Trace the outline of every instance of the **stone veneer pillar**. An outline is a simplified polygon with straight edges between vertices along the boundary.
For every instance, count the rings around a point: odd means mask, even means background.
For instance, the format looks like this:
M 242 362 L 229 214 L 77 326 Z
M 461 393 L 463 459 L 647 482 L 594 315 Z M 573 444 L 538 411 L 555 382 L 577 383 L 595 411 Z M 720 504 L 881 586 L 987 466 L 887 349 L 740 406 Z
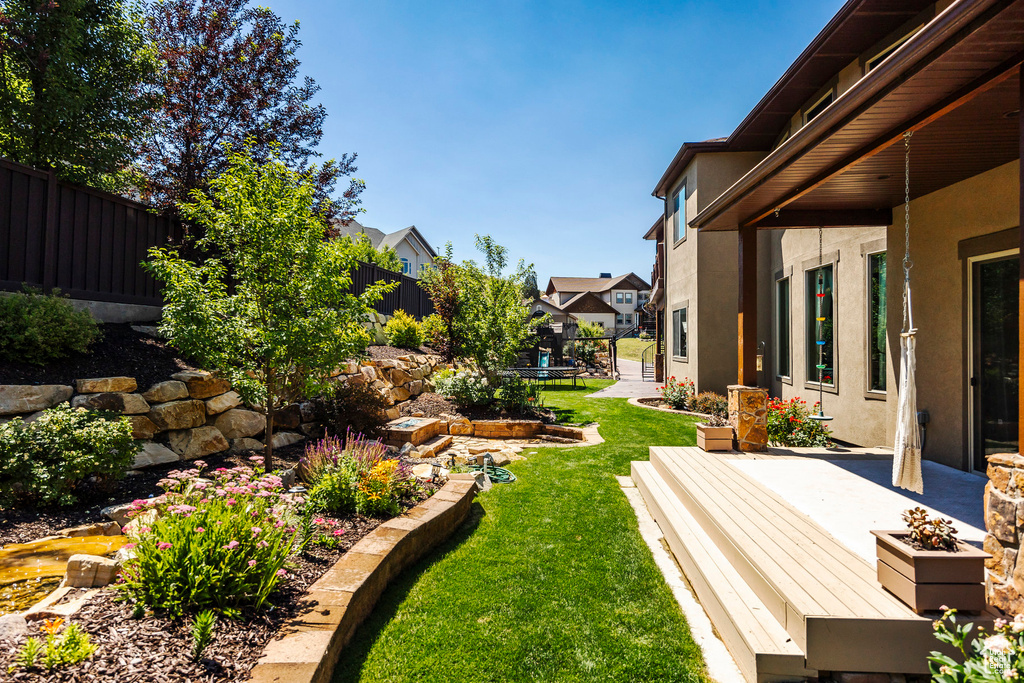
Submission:
M 984 542 L 984 550 L 993 556 L 986 561 L 987 570 L 986 583 L 986 597 L 989 604 L 996 606 L 1011 614 L 1024 613 L 1024 561 L 1018 562 L 1021 541 L 1024 534 L 1024 457 L 1016 454 L 995 454 L 987 457 L 988 463 L 987 472 L 989 479 L 985 489 L 984 513 L 987 533 Z
M 736 443 L 738 450 L 748 452 L 758 452 L 767 450 L 768 439 L 767 432 L 767 413 L 768 389 L 741 385 L 729 385 L 728 390 L 728 403 L 729 421 L 734 429 Z

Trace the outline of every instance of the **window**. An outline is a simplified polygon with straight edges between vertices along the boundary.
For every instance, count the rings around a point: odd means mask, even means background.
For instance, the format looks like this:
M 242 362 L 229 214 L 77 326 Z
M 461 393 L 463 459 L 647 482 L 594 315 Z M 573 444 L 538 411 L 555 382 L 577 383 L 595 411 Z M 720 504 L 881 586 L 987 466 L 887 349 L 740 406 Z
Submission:
M 623 292 L 616 292 L 616 303 L 621 304 L 624 302 L 624 296 Z
M 885 392 L 887 371 L 886 330 L 886 252 L 868 254 L 868 391 Z
M 616 316 L 616 325 L 620 326 L 624 324 L 624 317 L 622 313 L 617 313 Z
M 809 122 L 825 110 L 834 100 L 834 90 L 831 90 L 809 107 L 805 112 L 805 124 Z
M 865 62 L 865 73 L 869 72 L 878 66 L 888 57 L 901 47 L 905 43 L 917 32 L 918 28 L 915 29 L 878 53 L 873 57 L 869 59 Z
M 835 357 L 834 332 L 835 326 L 833 264 L 806 271 L 806 360 L 807 382 L 818 383 L 820 375 L 821 384 L 835 386 Z
M 672 197 L 672 218 L 673 242 L 677 242 L 685 238 L 686 218 L 685 199 L 686 191 L 686 184 L 685 179 Z
M 672 315 L 673 345 L 673 355 L 682 358 L 686 358 L 688 354 L 687 323 L 687 308 L 682 308 L 674 311 Z
M 631 313 L 628 313 L 624 314 L 624 321 L 625 325 L 632 325 L 633 319 L 633 314 Z
M 790 278 L 788 277 L 776 281 L 776 314 L 775 327 L 776 351 L 775 358 L 776 376 L 784 378 L 791 378 L 791 321 Z
M 410 261 L 406 258 L 402 257 L 401 259 L 402 267 L 402 273 L 407 275 L 411 275 L 411 265 Z
M 633 302 L 633 296 L 632 292 L 629 292 L 625 293 L 625 303 L 628 304 L 632 304 Z

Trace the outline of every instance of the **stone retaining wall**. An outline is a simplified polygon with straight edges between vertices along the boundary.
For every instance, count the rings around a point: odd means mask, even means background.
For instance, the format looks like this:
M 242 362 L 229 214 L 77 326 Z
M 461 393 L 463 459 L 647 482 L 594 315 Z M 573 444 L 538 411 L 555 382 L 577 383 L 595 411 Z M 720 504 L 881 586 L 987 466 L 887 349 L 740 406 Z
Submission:
M 239 451 L 263 448 L 266 417 L 245 404 L 227 380 L 205 371 L 183 371 L 142 391 L 133 377 L 81 378 L 74 385 L 0 385 L 0 422 L 19 415 L 27 421 L 37 418 L 41 411 L 70 400 L 71 406 L 118 412 L 127 416 L 132 424 L 134 438 L 140 441 L 142 448 L 133 466 L 137 468 L 181 460 L 189 460 L 224 451 Z M 369 385 L 386 397 L 388 419 L 398 418 L 401 403 L 433 388 L 430 378 L 441 363 L 440 356 L 413 354 L 394 359 L 350 362 L 335 373 L 335 381 L 358 385 Z M 311 402 L 301 402 L 286 406 L 274 413 L 275 431 L 272 445 L 279 447 L 322 434 L 322 427 L 316 420 Z
M 987 533 L 984 542 L 984 550 L 993 556 L 987 561 L 986 594 L 988 603 L 1014 615 L 1024 613 L 1024 561 L 1020 561 L 1020 548 L 1024 533 L 1024 457 L 1016 454 L 997 454 L 988 456 L 987 472 L 989 480 L 986 485 L 984 512 Z

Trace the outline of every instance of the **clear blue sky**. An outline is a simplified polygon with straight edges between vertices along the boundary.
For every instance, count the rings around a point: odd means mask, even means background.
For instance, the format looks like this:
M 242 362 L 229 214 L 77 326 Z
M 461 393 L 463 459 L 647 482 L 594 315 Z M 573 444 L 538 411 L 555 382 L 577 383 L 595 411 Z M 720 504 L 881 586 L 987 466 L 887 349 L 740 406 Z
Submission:
M 535 264 L 542 288 L 550 276 L 596 276 L 603 271 L 650 276 L 654 247 L 641 239 L 662 208 L 650 193 L 682 142 L 728 135 L 842 4 L 841 0 L 758 0 L 646 2 L 453 2 L 417 1 L 261 0 L 287 21 L 300 20 L 303 70 L 321 85 L 320 99 L 329 112 L 322 149 L 329 156 L 352 151 L 359 153 L 359 176 L 366 181 L 361 222 L 388 232 L 415 224 L 439 251 L 450 239 L 459 258 L 474 257 L 473 234 L 487 232 L 508 248 L 513 261 L 522 258 Z

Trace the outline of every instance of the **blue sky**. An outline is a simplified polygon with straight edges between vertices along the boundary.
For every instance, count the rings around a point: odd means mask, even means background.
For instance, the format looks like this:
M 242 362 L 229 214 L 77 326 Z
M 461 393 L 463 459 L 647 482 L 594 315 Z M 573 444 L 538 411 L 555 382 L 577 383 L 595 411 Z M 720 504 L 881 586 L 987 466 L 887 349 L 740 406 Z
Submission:
M 649 194 L 682 142 L 728 135 L 839 8 L 842 0 L 621 2 L 490 2 L 262 0 L 287 21 L 300 20 L 303 70 L 321 85 L 320 99 L 329 113 L 322 149 L 327 156 L 357 151 L 360 177 L 366 181 L 361 222 L 389 232 L 414 223 L 439 251 L 450 240 L 458 258 L 474 258 L 473 234 L 489 233 L 510 250 L 510 258 L 534 262 L 542 288 L 551 275 L 584 276 L 632 271 L 649 279 L 654 245 L 641 239 L 662 208 Z

